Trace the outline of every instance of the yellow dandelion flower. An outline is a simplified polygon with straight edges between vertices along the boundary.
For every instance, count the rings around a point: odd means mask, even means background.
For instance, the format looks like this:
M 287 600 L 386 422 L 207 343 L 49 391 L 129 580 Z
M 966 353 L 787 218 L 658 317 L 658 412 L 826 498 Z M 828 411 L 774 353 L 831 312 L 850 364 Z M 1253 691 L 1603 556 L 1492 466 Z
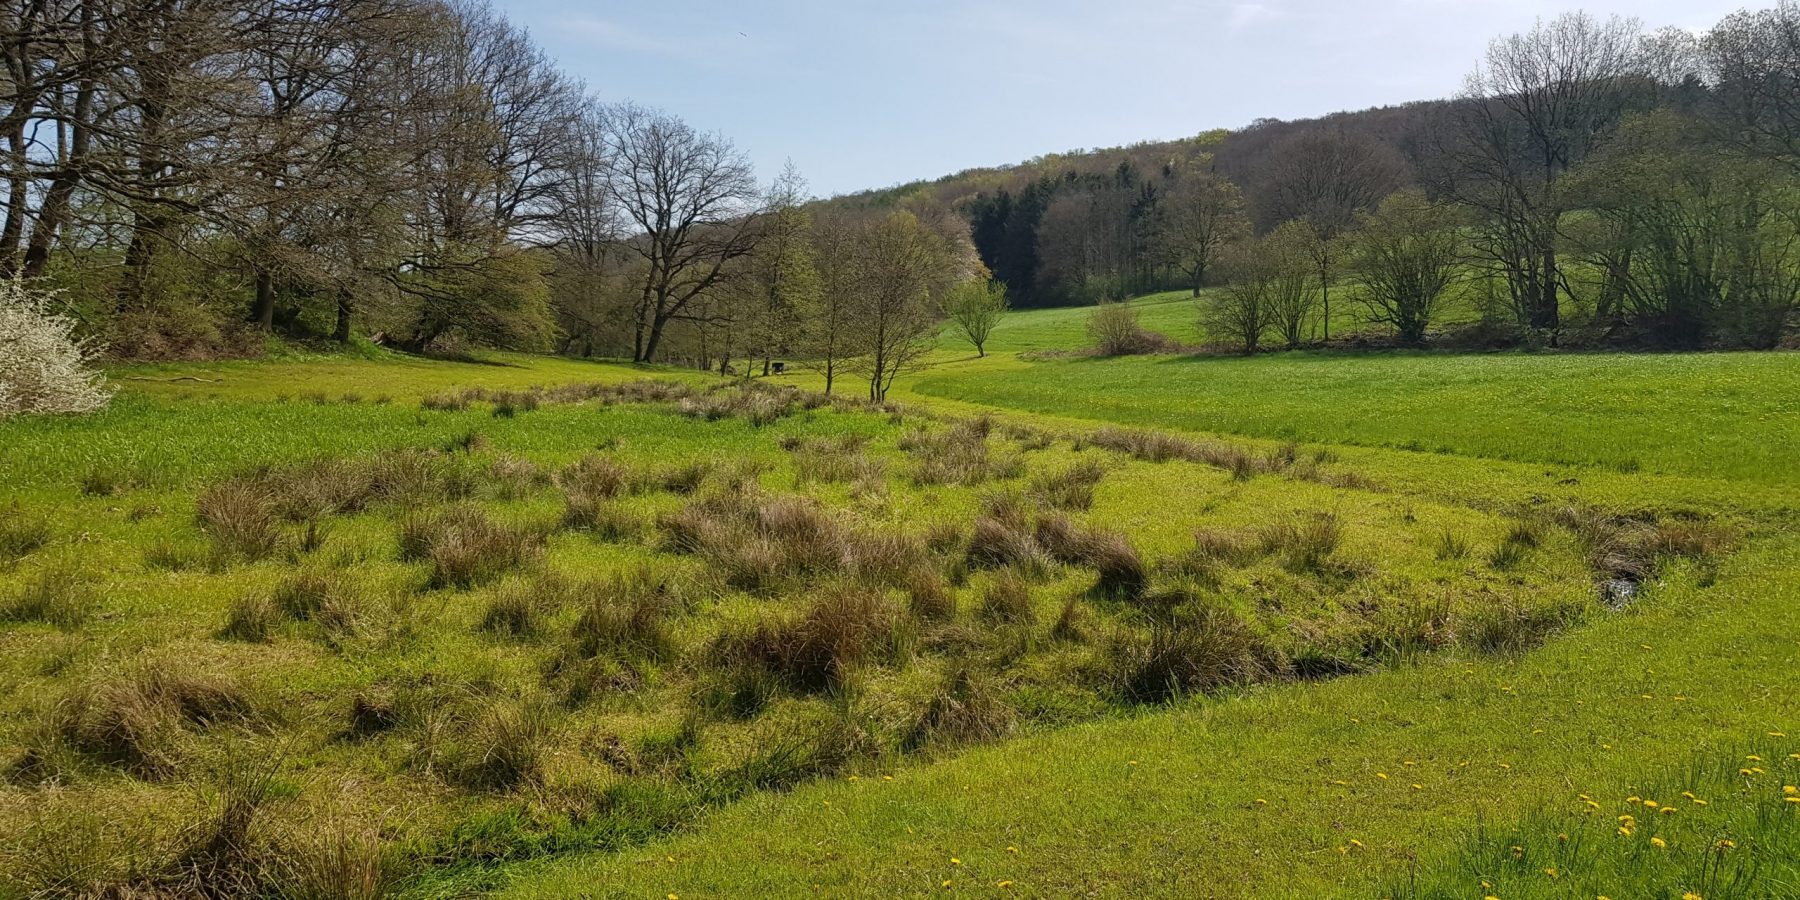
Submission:
M 1692 891 L 1683 893 L 1681 900 L 1705 900 L 1700 894 Z
M 1789 796 L 1793 796 L 1800 795 L 1800 787 L 1792 785 L 1784 785 L 1783 790 L 1784 795 Z
M 1787 797 L 1783 799 L 1789 803 L 1793 803 L 1800 804 L 1800 797 Z
M 1701 799 L 1695 799 L 1691 801 L 1694 805 L 1699 806 L 1704 806 L 1708 805 L 1709 801 Z
M 1570 839 L 1567 833 L 1559 833 L 1557 836 L 1559 842 L 1566 842 Z
M 1551 867 L 1544 870 L 1544 871 L 1547 876 L 1553 879 L 1558 878 L 1558 873 L 1557 868 Z
M 1642 802 L 1644 806 L 1649 809 L 1654 809 L 1658 808 L 1660 804 L 1656 801 L 1647 799 Z
M 1666 815 L 1674 814 L 1676 811 L 1676 807 L 1671 806 L 1667 806 L 1659 809 L 1659 814 Z
M 1376 774 L 1378 778 L 1385 780 L 1390 777 L 1384 772 L 1377 772 Z
M 1651 844 L 1659 849 L 1663 849 L 1667 847 L 1667 841 L 1660 837 L 1651 837 Z
M 946 879 L 941 882 L 941 887 L 946 889 L 952 886 L 952 880 Z
M 1016 846 L 1008 846 L 1005 851 L 1009 853 L 1015 854 L 1019 853 L 1019 848 Z
M 1638 804 L 1642 802 L 1642 798 L 1638 796 L 1634 795 L 1628 797 L 1625 802 L 1629 804 Z
M 1352 839 L 1348 842 L 1354 847 L 1361 848 L 1365 846 L 1360 840 Z
M 1628 837 L 1633 834 L 1633 829 L 1629 826 L 1621 826 L 1616 830 L 1619 835 Z
M 882 780 L 890 782 L 895 780 L 893 775 L 884 775 Z
M 1716 843 L 1717 850 L 1723 851 L 1735 848 L 1737 846 L 1734 840 L 1726 839 L 1722 839 Z
M 1414 783 L 1409 786 L 1414 790 L 1422 790 L 1422 784 Z
M 996 886 L 1000 888 L 1008 888 L 1012 886 L 1014 882 L 1011 880 L 1000 880 Z
M 1618 821 L 1622 823 L 1630 823 L 1635 822 L 1635 817 L 1629 814 L 1618 816 Z
M 1498 766 L 1501 769 L 1506 770 L 1510 770 L 1511 766 L 1507 763 L 1499 763 Z
M 1598 802 L 1591 800 L 1584 801 L 1587 806 L 1593 809 L 1598 809 L 1602 807 Z
M 1258 798 L 1254 801 L 1256 805 L 1262 806 L 1266 806 L 1268 802 L 1265 798 Z
M 963 861 L 956 857 L 951 857 L 949 862 L 953 865 L 961 865 Z
M 1771 737 L 1786 737 L 1785 733 L 1780 731 L 1771 731 L 1766 734 Z
M 1746 777 L 1750 776 L 1753 774 L 1751 770 L 1747 768 L 1740 768 L 1738 774 Z
M 1750 754 L 1745 757 L 1746 761 L 1757 762 L 1764 762 L 1763 758 L 1758 755 Z
M 1683 797 L 1690 800 L 1696 799 L 1696 795 L 1690 791 L 1683 791 L 1682 794 Z
M 1517 845 L 1513 845 L 1510 849 L 1512 855 L 1516 858 L 1521 858 L 1524 854 L 1524 847 Z
M 666 895 L 666 900 L 679 900 L 679 896 L 675 893 L 671 892 Z

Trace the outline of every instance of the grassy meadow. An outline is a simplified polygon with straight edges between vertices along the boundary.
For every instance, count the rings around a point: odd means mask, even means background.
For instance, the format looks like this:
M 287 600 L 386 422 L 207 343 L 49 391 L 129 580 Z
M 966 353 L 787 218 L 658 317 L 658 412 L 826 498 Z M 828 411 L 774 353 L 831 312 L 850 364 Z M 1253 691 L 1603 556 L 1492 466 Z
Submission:
M 1061 310 L 1011 315 L 982 360 L 948 343 L 882 407 L 813 395 L 810 372 L 742 388 L 696 373 L 508 355 L 448 361 L 379 356 L 119 368 L 114 405 L 94 416 L 0 421 L 0 896 L 178 894 L 229 883 L 290 897 L 1101 895 L 1440 897 L 1781 897 L 1795 894 L 1800 768 L 1800 572 L 1791 355 L 1277 354 L 1264 357 L 1020 358 L 1016 350 L 1078 348 L 1082 316 Z M 1146 323 L 1191 316 L 1192 302 L 1169 297 L 1146 304 Z

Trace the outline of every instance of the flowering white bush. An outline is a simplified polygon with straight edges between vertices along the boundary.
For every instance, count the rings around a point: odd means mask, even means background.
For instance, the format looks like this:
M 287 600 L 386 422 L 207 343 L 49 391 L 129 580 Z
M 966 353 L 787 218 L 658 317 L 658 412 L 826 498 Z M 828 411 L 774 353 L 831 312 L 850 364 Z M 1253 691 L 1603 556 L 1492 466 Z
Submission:
M 0 417 L 29 412 L 68 413 L 88 412 L 105 406 L 111 396 L 102 375 L 92 368 L 93 347 L 74 336 L 75 321 L 50 309 L 52 294 L 28 288 L 19 278 L 0 281 Z

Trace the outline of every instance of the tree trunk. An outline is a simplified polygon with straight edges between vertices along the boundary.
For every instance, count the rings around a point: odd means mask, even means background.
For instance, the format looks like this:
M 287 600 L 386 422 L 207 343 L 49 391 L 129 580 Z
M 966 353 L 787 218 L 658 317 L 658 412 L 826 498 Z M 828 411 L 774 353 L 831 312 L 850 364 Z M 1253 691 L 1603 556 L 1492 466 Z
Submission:
M 272 331 L 276 296 L 274 280 L 272 274 L 260 269 L 255 276 L 255 298 L 250 319 L 253 325 L 264 331 Z
M 354 310 L 354 299 L 350 290 L 345 287 L 340 287 L 337 292 L 336 315 L 336 322 L 334 332 L 334 340 L 340 343 L 348 343 L 351 338 L 351 329 Z
M 11 277 L 19 263 L 19 245 L 24 233 L 24 220 L 27 214 L 28 187 L 29 183 L 27 153 L 22 123 L 8 130 L 7 139 L 11 174 L 7 199 L 8 206 L 4 222 L 0 227 L 0 276 Z

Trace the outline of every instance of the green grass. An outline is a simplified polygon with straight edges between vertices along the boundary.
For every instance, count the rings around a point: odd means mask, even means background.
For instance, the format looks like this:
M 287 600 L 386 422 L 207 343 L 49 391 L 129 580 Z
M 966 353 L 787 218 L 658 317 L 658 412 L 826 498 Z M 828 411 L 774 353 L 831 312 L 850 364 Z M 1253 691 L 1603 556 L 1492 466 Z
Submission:
M 468 386 L 509 389 L 687 374 L 508 355 L 481 362 L 335 358 L 118 369 L 124 393 L 100 415 L 0 422 L 0 602 L 1 761 L 39 745 L 44 713 L 76 686 L 162 664 L 239 680 L 259 715 L 249 725 L 159 732 L 178 764 L 151 776 L 78 754 L 52 757 L 61 785 L 0 781 L 0 873 L 112 867 L 160 858 L 245 758 L 276 760 L 266 815 L 275 861 L 386 846 L 404 893 L 438 897 L 501 888 L 513 896 L 1062 895 L 1470 896 L 1482 875 L 1512 896 L 1559 896 L 1495 853 L 1550 859 L 1585 891 L 1677 898 L 1695 878 L 1696 843 L 1715 832 L 1738 835 L 1747 860 L 1783 853 L 1800 812 L 1730 783 L 1745 746 L 1776 761 L 1800 731 L 1799 483 L 1773 469 L 1793 454 L 1791 361 L 1782 355 L 1665 357 L 1404 355 L 1023 362 L 1007 351 L 980 362 L 943 350 L 938 366 L 895 392 L 942 415 L 1003 410 L 987 443 L 994 478 L 975 485 L 914 483 L 930 447 L 908 429 L 947 433 L 948 422 L 826 406 L 753 425 L 742 406 L 685 416 L 672 404 L 551 403 L 507 417 L 486 401 L 458 411 L 421 410 L 420 398 Z M 1207 608 L 1228 610 L 1258 651 L 1286 666 L 1302 658 L 1364 671 L 1325 681 L 1251 679 L 1163 706 L 1125 703 L 1107 670 L 1112 634 L 1147 636 L 1146 613 L 1126 598 L 1092 592 L 1086 564 L 1052 565 L 1029 585 L 1030 626 L 994 622 L 979 610 L 997 576 L 981 571 L 950 583 L 960 611 L 941 633 L 903 633 L 825 695 L 715 662 L 757 623 L 791 619 L 831 585 L 809 577 L 718 587 L 731 560 L 668 551 L 655 521 L 691 498 L 656 487 L 603 503 L 637 530 L 571 530 L 552 472 L 594 451 L 647 479 L 696 461 L 759 468 L 762 491 L 807 496 L 860 529 L 917 535 L 974 518 L 988 496 L 1089 461 L 1107 470 L 1077 524 L 1123 533 L 1153 565 L 1188 553 L 1196 528 L 1249 548 L 1193 572 Z M 194 513 L 204 490 L 242 473 L 329 460 L 353 467 L 393 449 L 425 450 L 474 494 L 427 510 L 472 506 L 501 527 L 544 536 L 520 569 L 465 587 L 430 587 L 438 562 L 406 559 L 399 534 L 415 516 L 394 502 L 277 526 L 275 554 L 233 564 L 214 555 Z M 1587 546 L 1555 513 L 1571 505 L 1659 519 L 1716 518 L 1730 544 L 1701 560 L 1670 560 L 1623 613 L 1599 604 Z M 1555 835 L 1599 826 L 1581 799 L 1687 791 L 1715 798 L 1714 818 L 1658 825 L 1678 855 L 1649 857 L 1597 839 L 1562 848 Z M 651 632 L 596 613 L 555 585 L 651 567 L 710 587 Z M 1236 435 L 1249 473 L 1190 462 L 1150 463 L 1086 445 L 1079 435 L 1107 422 Z M 642 681 L 575 698 L 561 654 L 571 635 L 628 634 L 636 649 L 588 675 Z M 442 707 L 438 725 L 347 738 L 356 697 L 409 709 Z M 1066 342 L 1080 318 L 1060 310 L 1009 317 L 1013 342 Z M 1252 549 L 1285 526 L 1334 523 L 1329 553 Z M 1007 735 L 988 746 L 908 742 L 907 735 L 935 708 L 963 735 Z M 1638 461 L 1574 452 L 1583 433 L 1638 441 Z M 1779 896 L 1786 870 L 1766 865 L 1755 890 L 1703 896 Z M 33 586 L 71 578 L 81 602 L 44 603 Z M 1513 564 L 1491 562 L 1521 528 L 1535 535 Z M 1083 638 L 1051 636 L 1071 595 Z M 843 467 L 838 443 L 857 438 L 871 465 Z M 1494 634 L 1525 649 L 1483 651 Z M 1656 397 L 1656 416 L 1623 395 Z M 730 494 L 716 477 L 699 496 Z
M 1246 358 L 1193 356 L 1023 362 L 1008 357 L 944 365 L 919 377 L 911 387 L 920 394 L 1034 412 L 1158 427 L 1513 460 L 1759 482 L 1792 482 L 1800 471 L 1800 360 L 1788 353 L 1654 354 L 1597 354 L 1285 353 Z

